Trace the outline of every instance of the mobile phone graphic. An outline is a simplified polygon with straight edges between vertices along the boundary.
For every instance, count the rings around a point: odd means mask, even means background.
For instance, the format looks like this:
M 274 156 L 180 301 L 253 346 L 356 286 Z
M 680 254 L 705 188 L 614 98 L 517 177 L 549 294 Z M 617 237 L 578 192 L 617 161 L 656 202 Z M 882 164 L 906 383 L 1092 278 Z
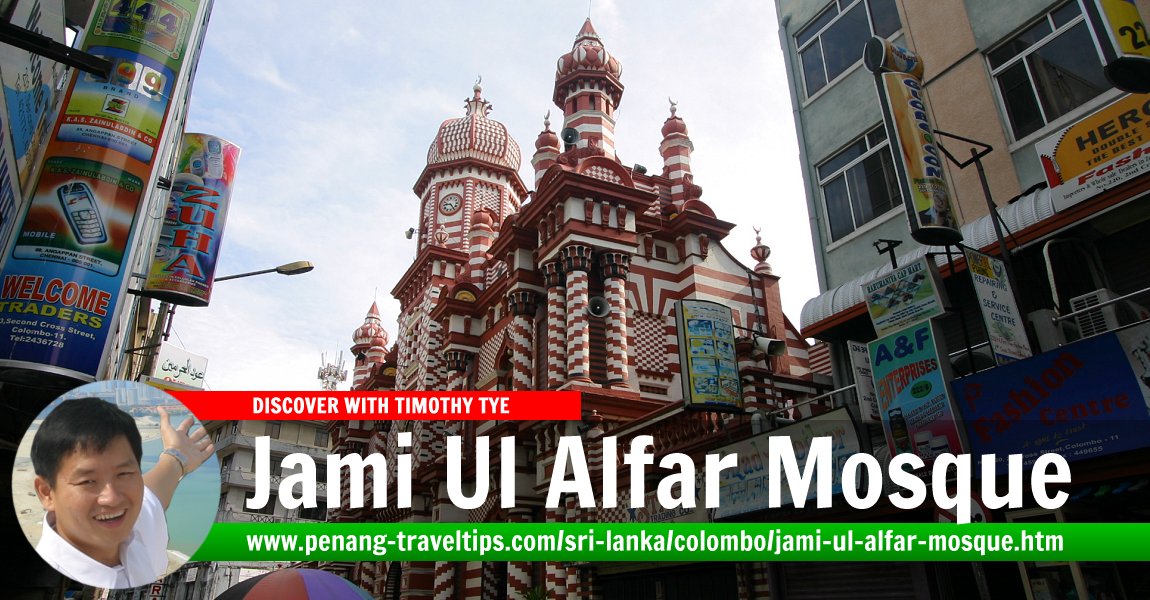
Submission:
M 203 177 L 205 174 L 205 162 L 203 153 L 198 153 L 194 154 L 189 162 L 190 172 L 198 177 Z
M 107 233 L 92 192 L 87 184 L 80 182 L 74 182 L 58 187 L 57 193 L 72 231 L 79 243 L 86 245 L 107 242 Z
M 223 153 L 222 144 L 217 140 L 212 139 L 207 141 L 204 157 L 206 164 L 206 170 L 205 174 L 206 178 L 217 179 L 222 179 L 224 174 Z

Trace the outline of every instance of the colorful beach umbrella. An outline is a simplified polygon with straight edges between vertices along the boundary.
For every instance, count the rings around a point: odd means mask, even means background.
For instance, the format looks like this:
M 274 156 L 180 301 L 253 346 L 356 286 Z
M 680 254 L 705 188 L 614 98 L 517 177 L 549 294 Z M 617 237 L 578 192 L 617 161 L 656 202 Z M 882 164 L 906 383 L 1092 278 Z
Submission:
M 347 580 L 325 571 L 312 569 L 284 569 L 248 579 L 231 587 L 218 596 L 215 600 L 373 600 L 372 596 L 366 591 Z

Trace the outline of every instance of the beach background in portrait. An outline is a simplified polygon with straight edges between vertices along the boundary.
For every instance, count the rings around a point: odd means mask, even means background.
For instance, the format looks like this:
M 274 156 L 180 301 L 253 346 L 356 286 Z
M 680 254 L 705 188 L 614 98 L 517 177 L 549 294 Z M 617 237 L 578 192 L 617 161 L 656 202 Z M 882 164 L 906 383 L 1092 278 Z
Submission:
M 140 383 L 121 381 L 103 381 L 84 385 L 68 392 L 44 409 L 23 437 L 15 458 L 12 485 L 13 501 L 20 525 L 29 543 L 35 547 L 42 533 L 45 512 L 35 493 L 33 483 L 35 476 L 30 456 L 32 440 L 41 422 L 59 402 L 74 398 L 93 396 L 116 402 L 133 413 L 143 441 L 142 470 L 146 472 L 155 465 L 163 448 L 160 432 L 160 419 L 153 409 L 158 404 L 168 408 L 173 428 L 192 415 L 177 400 L 160 390 Z M 186 562 L 205 539 L 216 517 L 221 487 L 218 459 L 213 455 L 196 470 L 181 481 L 166 513 L 169 532 L 169 573 Z M 192 431 L 202 426 L 196 419 Z M 125 406 L 124 401 L 140 403 Z

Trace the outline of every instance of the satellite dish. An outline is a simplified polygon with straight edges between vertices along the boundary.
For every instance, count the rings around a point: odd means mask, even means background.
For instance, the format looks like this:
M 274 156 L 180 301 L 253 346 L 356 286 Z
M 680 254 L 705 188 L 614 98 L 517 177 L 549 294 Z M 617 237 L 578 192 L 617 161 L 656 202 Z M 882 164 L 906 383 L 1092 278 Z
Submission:
M 600 296 L 594 296 L 589 299 L 589 302 L 587 308 L 587 313 L 595 317 L 606 317 L 610 312 L 610 306 L 604 298 Z
M 561 138 L 568 147 L 574 146 L 579 138 L 578 130 L 570 127 L 562 129 Z

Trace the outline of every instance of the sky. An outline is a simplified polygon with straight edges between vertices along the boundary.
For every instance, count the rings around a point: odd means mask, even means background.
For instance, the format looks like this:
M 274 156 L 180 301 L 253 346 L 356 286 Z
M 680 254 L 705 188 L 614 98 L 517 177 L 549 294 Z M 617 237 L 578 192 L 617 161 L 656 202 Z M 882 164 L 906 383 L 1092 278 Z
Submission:
M 427 150 L 444 120 L 461 117 L 477 76 L 493 109 L 489 117 L 503 123 L 524 152 L 520 176 L 530 190 L 535 186 L 530 156 L 548 110 L 554 131 L 563 120 L 551 101 L 557 58 L 569 51 L 588 13 L 607 50 L 622 62 L 624 91 L 617 115 L 616 148 L 621 161 L 661 170 L 660 131 L 673 98 L 693 140 L 692 171 L 706 201 L 720 218 L 737 225 L 721 244 L 750 268 L 756 226 L 772 252 L 768 261 L 781 280 L 784 311 L 796 326 L 803 303 L 819 293 L 793 121 L 773 2 L 632 0 L 577 2 L 525 0 L 390 2 L 347 0 L 329 4 L 278 0 L 215 1 L 193 87 L 186 130 L 221 136 L 242 148 L 216 276 L 255 271 L 298 260 L 314 262 L 313 272 L 290 277 L 272 274 L 217 283 L 209 307 L 177 309 L 171 342 L 208 359 L 206 388 L 216 390 L 317 390 L 319 366 L 343 358 L 350 373 L 352 334 L 375 301 L 392 344 L 400 306 L 390 293 L 415 256 L 416 242 L 403 234 L 417 223 L 419 199 L 411 190 L 426 163 Z

